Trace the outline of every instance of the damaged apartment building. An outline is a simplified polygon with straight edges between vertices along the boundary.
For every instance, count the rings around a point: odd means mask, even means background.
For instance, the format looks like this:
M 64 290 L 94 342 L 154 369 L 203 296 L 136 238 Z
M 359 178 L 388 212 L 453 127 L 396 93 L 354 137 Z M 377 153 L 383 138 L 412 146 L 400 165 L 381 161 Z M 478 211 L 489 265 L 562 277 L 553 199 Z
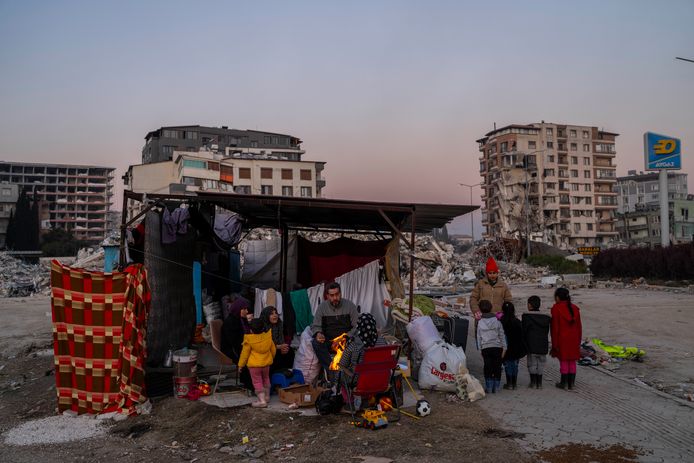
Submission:
M 483 195 L 482 223 L 486 227 L 485 238 L 511 238 L 524 239 L 529 231 L 531 239 L 562 248 L 607 243 L 616 238 L 615 217 L 617 200 L 614 188 L 616 180 L 615 141 L 618 134 L 601 130 L 595 127 L 547 123 L 543 122 L 526 125 L 510 125 L 490 131 L 477 141 L 479 145 Z
M 246 194 L 257 194 L 277 196 L 321 197 L 325 182 L 321 175 L 326 162 L 301 160 L 305 152 L 301 147 L 302 140 L 290 135 L 259 131 L 195 126 L 161 127 L 147 134 L 142 152 L 142 164 L 130 166 L 123 178 L 126 188 L 137 193 L 178 193 L 202 191 L 213 191 Z

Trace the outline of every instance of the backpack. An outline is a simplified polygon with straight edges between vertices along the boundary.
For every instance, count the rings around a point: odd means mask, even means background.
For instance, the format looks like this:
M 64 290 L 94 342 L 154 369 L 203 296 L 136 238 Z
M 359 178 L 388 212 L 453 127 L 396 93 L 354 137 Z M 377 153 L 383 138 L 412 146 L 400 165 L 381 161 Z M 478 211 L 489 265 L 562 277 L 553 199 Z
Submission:
M 344 404 L 344 400 L 341 394 L 335 394 L 330 388 L 320 393 L 315 403 L 316 410 L 319 415 L 335 414 L 340 412 Z

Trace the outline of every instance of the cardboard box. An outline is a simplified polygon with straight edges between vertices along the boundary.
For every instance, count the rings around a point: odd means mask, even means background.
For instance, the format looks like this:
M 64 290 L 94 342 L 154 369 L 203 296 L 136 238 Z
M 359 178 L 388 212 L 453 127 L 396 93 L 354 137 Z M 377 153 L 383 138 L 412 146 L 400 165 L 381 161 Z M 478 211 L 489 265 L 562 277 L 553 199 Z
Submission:
M 308 385 L 293 385 L 279 390 L 279 397 L 281 402 L 289 404 L 295 403 L 301 407 L 313 406 L 318 396 L 324 389 L 319 387 L 317 388 L 307 384 Z

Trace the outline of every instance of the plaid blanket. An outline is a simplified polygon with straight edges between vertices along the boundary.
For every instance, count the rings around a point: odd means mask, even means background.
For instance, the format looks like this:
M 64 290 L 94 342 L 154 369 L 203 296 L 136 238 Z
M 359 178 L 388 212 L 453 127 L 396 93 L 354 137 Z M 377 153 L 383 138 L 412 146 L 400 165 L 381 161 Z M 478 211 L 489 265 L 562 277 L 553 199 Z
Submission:
M 129 266 L 124 272 L 103 273 L 70 268 L 53 259 L 51 267 L 52 309 L 56 386 L 59 412 L 73 410 L 79 413 L 101 413 L 113 411 L 129 414 L 135 413 L 135 405 L 146 401 L 144 386 L 144 364 L 146 356 L 146 328 L 151 296 L 144 267 L 140 265 Z

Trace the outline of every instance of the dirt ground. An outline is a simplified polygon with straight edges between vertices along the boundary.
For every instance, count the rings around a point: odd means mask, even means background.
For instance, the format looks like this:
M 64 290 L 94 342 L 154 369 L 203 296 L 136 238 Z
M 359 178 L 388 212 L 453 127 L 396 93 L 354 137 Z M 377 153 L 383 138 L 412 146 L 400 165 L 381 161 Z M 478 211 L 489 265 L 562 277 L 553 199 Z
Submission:
M 4 446 L 3 461 L 29 462 L 66 461 L 149 461 L 158 462 L 235 461 L 359 461 L 358 456 L 386 457 L 398 462 L 511 461 L 549 461 L 548 454 L 529 455 L 523 452 L 514 439 L 520 436 L 502 429 L 476 404 L 447 403 L 445 394 L 426 393 L 433 407 L 433 414 L 418 421 L 404 416 L 384 430 L 372 431 L 351 427 L 348 415 L 316 417 L 256 410 L 249 407 L 221 409 L 200 403 L 170 398 L 154 401 L 151 414 L 112 424 L 107 437 L 97 437 L 72 443 L 24 446 Z M 573 292 L 573 300 L 583 309 L 584 335 L 600 337 L 608 343 L 635 344 L 648 351 L 644 363 L 625 362 L 614 372 L 625 377 L 640 377 L 647 382 L 675 385 L 667 391 L 680 396 L 676 388 L 694 383 L 692 316 L 694 296 L 659 291 L 578 289 Z M 4 328 L 0 336 L 0 434 L 26 421 L 54 415 L 56 405 L 50 336 L 49 298 L 35 297 L 23 299 L 0 299 L 0 319 Z M 619 449 L 577 448 L 562 461 L 608 461 Z M 550 305 L 552 291 L 528 287 L 512 287 L 517 307 L 524 307 L 523 301 L 532 293 L 543 298 L 543 307 Z M 240 445 L 243 434 L 251 440 L 245 448 Z M 585 460 L 576 457 L 576 452 L 586 455 Z M 632 455 L 622 455 L 626 462 Z

